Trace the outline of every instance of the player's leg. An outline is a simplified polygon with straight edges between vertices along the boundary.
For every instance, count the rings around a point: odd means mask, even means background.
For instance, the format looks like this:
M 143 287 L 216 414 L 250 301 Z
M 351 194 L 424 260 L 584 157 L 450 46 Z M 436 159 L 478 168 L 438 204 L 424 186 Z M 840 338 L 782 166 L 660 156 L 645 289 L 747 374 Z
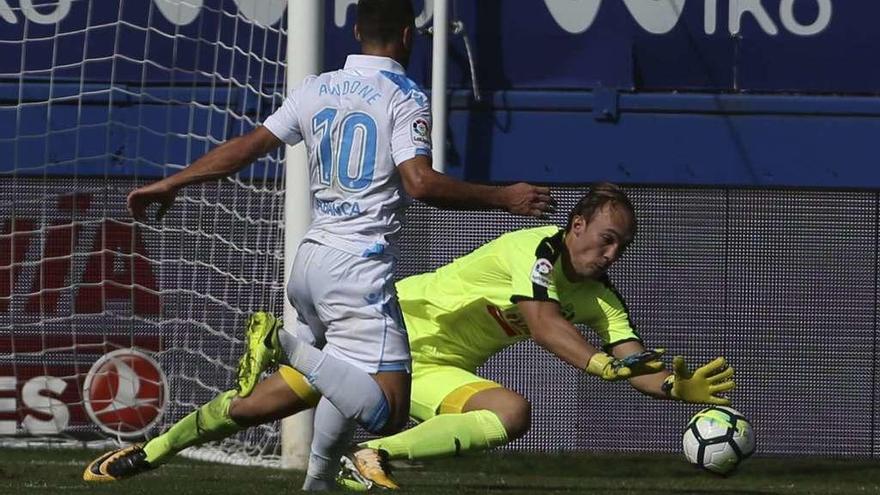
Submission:
M 252 395 L 245 398 L 237 398 L 232 402 L 229 413 L 230 418 L 240 427 L 245 428 L 279 420 L 307 409 L 315 407 L 320 399 L 320 395 L 312 388 L 301 374 L 289 367 L 281 366 L 278 371 L 258 384 Z
M 306 479 L 302 488 L 305 491 L 325 491 L 337 488 L 337 475 L 341 456 L 350 448 L 350 444 L 356 424 L 352 419 L 346 417 L 325 398 L 321 398 L 316 409 L 314 421 L 314 430 Z
M 283 332 L 278 336 L 292 365 L 306 376 L 309 382 L 327 401 L 342 417 L 352 419 L 373 433 L 396 431 L 403 427 L 408 417 L 410 378 L 409 373 L 410 359 L 405 330 L 402 324 L 393 285 L 393 266 L 390 259 L 355 256 L 324 246 L 307 243 L 300 247 L 287 293 L 313 334 L 316 328 L 320 330 L 320 339 L 314 339 L 300 329 L 294 334 Z M 339 451 L 337 442 L 347 431 L 342 421 L 330 421 L 332 415 L 323 413 L 316 417 L 307 489 L 323 489 L 338 473 L 340 455 L 328 460 L 327 453 Z M 312 342 L 318 340 L 325 343 L 320 349 Z
M 387 424 L 399 424 L 399 421 L 390 422 L 392 408 L 382 388 L 370 374 L 343 360 L 323 353 L 312 347 L 299 343 L 290 344 L 291 338 L 283 333 L 281 340 L 287 348 L 296 347 L 290 358 L 291 365 L 306 376 L 308 380 L 320 394 L 331 402 L 347 417 L 353 418 L 366 430 L 375 433 L 384 432 Z M 393 408 L 399 411 L 400 405 Z
M 290 387 L 280 371 L 257 384 L 252 394 L 244 398 L 238 397 L 234 391 L 229 391 L 217 397 L 177 423 L 162 435 L 148 442 L 143 448 L 147 455 L 146 460 L 152 465 L 156 466 L 162 464 L 169 458 L 185 448 L 224 438 L 245 428 L 277 420 L 315 406 L 317 396 L 304 394 L 299 395 Z
M 367 487 L 374 485 L 388 487 L 390 483 L 396 487 L 388 469 L 388 461 L 394 459 L 425 459 L 458 455 L 466 452 L 483 450 L 505 444 L 526 430 L 528 422 L 528 404 L 522 397 L 498 384 L 456 367 L 420 363 L 418 354 L 414 354 L 414 366 L 411 415 L 422 423 L 395 435 L 366 442 L 357 450 L 343 459 L 343 471 L 347 477 Z M 504 421 L 496 410 L 504 412 Z M 483 408 L 489 406 L 496 411 Z
M 388 420 L 382 429 L 373 433 L 384 434 L 393 434 L 402 430 L 406 425 L 409 419 L 410 400 L 412 379 L 409 371 L 380 371 L 372 376 L 383 392 L 388 404 L 389 410 L 389 415 Z
M 245 398 L 238 397 L 235 390 L 224 392 L 174 424 L 168 431 L 142 445 L 134 445 L 103 454 L 88 465 L 83 475 L 86 481 L 112 481 L 130 477 L 159 466 L 183 449 L 227 437 L 247 427 L 279 419 L 314 406 L 317 401 L 317 395 L 308 388 L 308 384 L 304 382 L 295 387 L 288 382 L 302 377 L 295 373 L 289 378 L 279 372 L 258 383 L 251 395 Z
M 467 400 L 461 410 L 462 414 L 482 412 L 490 413 L 497 417 L 504 429 L 504 439 L 496 445 L 501 445 L 522 437 L 529 429 L 531 425 L 531 404 L 527 399 L 515 391 L 502 387 L 497 387 L 477 391 Z M 497 424 L 493 419 L 493 424 Z
M 349 449 L 356 423 L 343 415 L 327 399 L 321 399 L 315 412 L 313 437 L 307 474 L 303 489 L 308 491 L 329 490 L 337 488 L 337 476 L 341 456 Z M 303 375 L 291 367 L 281 366 L 280 373 L 289 388 L 299 397 L 308 397 L 310 404 L 320 397 L 316 390 L 312 388 Z M 251 420 L 262 417 L 261 411 L 248 412 L 246 417 Z M 284 395 L 281 390 L 277 390 L 278 395 Z M 270 413 L 276 412 L 270 409 Z
M 419 425 L 395 435 L 366 442 L 363 446 L 382 451 L 391 459 L 425 459 L 458 455 L 471 451 L 483 450 L 504 444 L 522 435 L 528 429 L 530 412 L 529 404 L 522 396 L 494 382 L 482 378 L 468 371 L 448 366 L 417 366 L 414 377 L 412 399 L 412 412 L 414 417 L 422 421 Z
M 279 397 L 288 396 L 290 392 L 306 401 L 311 405 L 317 404 L 313 426 L 314 430 L 306 479 L 302 489 L 308 491 L 323 491 L 337 488 L 337 476 L 341 456 L 350 448 L 350 444 L 356 424 L 354 420 L 346 417 L 326 399 L 322 398 L 301 373 L 290 367 L 281 366 L 278 375 L 283 379 L 283 383 L 277 382 L 272 392 Z M 271 405 L 271 401 L 242 400 L 237 402 L 241 406 L 232 412 L 233 418 L 240 424 L 254 424 L 279 419 L 278 415 L 284 413 L 284 408 Z M 297 332 L 307 341 L 311 339 L 304 333 L 313 331 L 300 322 Z M 253 397 L 260 396 L 264 393 L 258 385 Z M 316 333 L 319 338 L 323 334 L 319 326 Z M 284 388 L 290 389 L 286 394 Z M 291 414 L 299 411 L 290 411 Z
M 373 486 L 377 486 L 383 489 L 399 489 L 398 485 L 390 475 L 391 471 L 387 463 L 388 459 L 384 452 L 372 449 L 359 449 L 354 454 L 341 458 L 343 474 L 347 472 L 349 476 L 342 476 L 341 481 L 344 485 L 352 481 L 355 486 L 359 485 L 368 489 Z M 390 407 L 402 407 L 391 417 L 400 418 L 408 418 L 409 409 L 407 400 L 410 394 L 410 374 L 403 372 L 381 372 L 374 375 L 389 400 Z M 406 425 L 402 419 L 395 419 L 396 422 L 390 422 L 386 425 L 387 429 L 393 432 L 398 431 Z
M 369 432 L 382 433 L 405 425 L 409 401 L 408 391 L 409 352 L 393 288 L 393 266 L 391 260 L 380 257 L 360 257 L 318 244 L 308 242 L 301 245 L 294 263 L 287 295 L 310 326 L 326 325 L 326 345 L 320 350 L 298 335 L 280 331 L 279 338 L 285 359 L 308 379 L 309 383 L 334 405 L 345 416 L 354 419 Z

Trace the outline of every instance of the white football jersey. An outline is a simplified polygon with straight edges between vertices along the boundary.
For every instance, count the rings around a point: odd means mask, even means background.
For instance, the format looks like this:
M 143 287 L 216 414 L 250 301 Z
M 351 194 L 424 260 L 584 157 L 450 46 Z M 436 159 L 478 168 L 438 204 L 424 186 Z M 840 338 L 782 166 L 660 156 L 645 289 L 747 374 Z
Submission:
M 262 124 L 271 132 L 290 146 L 304 140 L 308 153 L 312 210 L 312 223 L 304 238 L 354 254 L 366 256 L 383 253 L 396 255 L 396 243 L 401 229 L 403 210 L 409 202 L 396 167 L 401 163 L 418 155 L 431 155 L 431 120 L 429 100 L 418 85 L 406 77 L 403 67 L 391 58 L 350 54 L 343 69 L 307 77 L 300 86 L 290 91 L 282 106 Z

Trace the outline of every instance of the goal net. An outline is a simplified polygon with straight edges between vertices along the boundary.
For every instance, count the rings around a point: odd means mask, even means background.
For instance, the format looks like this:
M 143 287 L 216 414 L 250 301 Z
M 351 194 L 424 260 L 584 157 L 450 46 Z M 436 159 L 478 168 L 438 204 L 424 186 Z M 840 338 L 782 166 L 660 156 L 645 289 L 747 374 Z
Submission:
M 246 316 L 259 308 L 281 315 L 283 296 L 283 150 L 266 157 L 233 178 L 186 188 L 164 220 L 134 223 L 125 209 L 126 195 L 132 188 L 172 174 L 229 138 L 250 131 L 279 105 L 284 95 L 286 0 L 0 0 L 0 371 L 0 440 L 3 444 L 106 445 L 150 438 L 232 385 Z M 272 463 L 278 451 L 278 424 L 268 424 L 197 452 L 199 457 L 238 463 Z

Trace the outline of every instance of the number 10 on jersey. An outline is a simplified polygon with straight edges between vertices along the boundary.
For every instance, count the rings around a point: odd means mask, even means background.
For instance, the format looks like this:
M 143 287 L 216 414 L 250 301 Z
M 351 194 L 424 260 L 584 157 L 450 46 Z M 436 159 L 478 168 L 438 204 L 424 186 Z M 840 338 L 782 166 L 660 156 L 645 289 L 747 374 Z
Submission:
M 337 139 L 333 139 L 331 130 L 338 114 L 338 109 L 328 107 L 318 112 L 312 119 L 313 132 L 319 142 L 318 151 L 318 161 L 321 183 L 330 186 L 335 179 L 341 189 L 355 193 L 366 189 L 372 182 L 375 167 L 377 148 L 377 128 L 374 118 L 363 112 L 353 112 L 343 116 L 340 126 L 340 130 L 337 134 Z M 355 164 L 351 163 L 354 152 Z M 360 145 L 355 147 L 356 142 Z

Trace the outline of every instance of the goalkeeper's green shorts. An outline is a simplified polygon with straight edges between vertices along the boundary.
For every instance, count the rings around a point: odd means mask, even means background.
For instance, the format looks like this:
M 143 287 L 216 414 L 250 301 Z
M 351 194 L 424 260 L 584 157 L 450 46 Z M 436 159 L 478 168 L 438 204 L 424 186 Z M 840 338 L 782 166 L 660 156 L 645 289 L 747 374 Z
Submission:
M 422 364 L 414 359 L 413 370 L 410 415 L 421 422 L 439 414 L 460 413 L 470 397 L 483 390 L 502 387 L 495 382 L 486 379 L 458 367 L 434 364 Z M 320 397 L 299 372 L 290 367 L 282 365 L 279 369 L 280 374 L 293 392 L 311 406 L 315 405 Z
M 424 421 L 439 414 L 460 413 L 469 398 L 478 392 L 488 389 L 502 387 L 497 383 L 457 367 L 432 363 L 420 363 L 417 354 L 413 354 L 413 370 L 410 415 L 418 421 Z

